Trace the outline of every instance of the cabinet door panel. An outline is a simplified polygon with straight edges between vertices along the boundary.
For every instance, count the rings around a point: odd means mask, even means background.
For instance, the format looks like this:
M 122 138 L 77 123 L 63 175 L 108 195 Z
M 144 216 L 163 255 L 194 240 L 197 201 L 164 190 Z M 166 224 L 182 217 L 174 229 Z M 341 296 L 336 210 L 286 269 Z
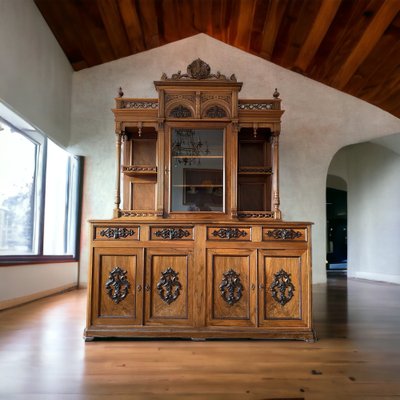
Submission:
M 191 291 L 192 273 L 192 251 L 188 249 L 182 250 L 177 250 L 149 250 L 147 255 L 146 272 L 146 324 L 181 325 L 192 325 L 192 295 Z
M 94 277 L 93 296 L 94 300 L 92 304 L 93 310 L 93 323 L 99 325 L 105 324 L 110 325 L 131 325 L 141 324 L 142 320 L 142 283 L 143 279 L 142 256 L 142 252 L 140 249 L 118 248 L 96 248 L 94 251 Z
M 255 309 L 256 303 L 256 252 L 252 250 L 234 249 L 222 249 L 218 250 L 208 250 L 207 263 L 207 277 L 208 325 L 243 326 L 253 326 L 256 322 L 256 313 Z
M 305 269 L 306 261 L 306 251 L 302 250 L 260 250 L 259 255 L 259 320 L 261 326 L 295 326 L 304 325 L 304 321 L 307 311 L 303 309 L 303 302 L 308 296 L 307 273 Z

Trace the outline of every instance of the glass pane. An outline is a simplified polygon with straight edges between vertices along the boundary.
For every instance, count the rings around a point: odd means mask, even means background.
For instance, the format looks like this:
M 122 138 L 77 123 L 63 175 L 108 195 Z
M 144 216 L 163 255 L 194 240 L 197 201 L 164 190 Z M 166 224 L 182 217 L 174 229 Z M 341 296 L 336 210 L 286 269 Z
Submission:
M 67 215 L 68 205 L 69 161 L 69 154 L 64 150 L 49 140 L 48 141 L 47 156 L 46 179 L 45 211 L 44 234 L 44 244 L 43 251 L 44 255 L 63 255 L 67 253 Z
M 0 133 L 0 255 L 24 255 L 36 253 L 34 236 L 35 216 L 35 176 L 38 145 L 17 132 L 13 132 L 8 126 L 2 123 Z
M 171 157 L 171 211 L 191 211 L 195 212 L 208 211 L 213 211 L 224 212 L 224 133 L 223 129 L 173 129 L 172 134 Z

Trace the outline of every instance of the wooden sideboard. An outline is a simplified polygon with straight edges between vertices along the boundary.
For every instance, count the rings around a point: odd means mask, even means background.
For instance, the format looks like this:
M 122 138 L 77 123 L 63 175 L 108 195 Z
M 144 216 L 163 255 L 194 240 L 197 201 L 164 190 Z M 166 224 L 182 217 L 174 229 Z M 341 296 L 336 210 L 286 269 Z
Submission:
M 85 334 L 86 338 L 99 337 L 139 337 L 218 338 L 273 338 L 314 340 L 311 324 L 310 224 L 277 222 L 269 223 L 183 222 L 165 223 L 145 222 L 135 223 L 124 221 L 91 221 L 92 253 L 92 268 L 90 272 L 88 323 Z
M 116 182 L 113 220 L 91 221 L 91 263 L 89 271 L 88 317 L 84 338 L 107 337 L 261 338 L 269 338 L 313 340 L 311 301 L 311 223 L 281 221 L 279 193 L 279 139 L 282 113 L 280 96 L 276 89 L 272 99 L 240 100 L 238 94 L 243 84 L 236 81 L 236 77 L 213 73 L 207 64 L 198 59 L 189 64 L 186 75 L 179 72 L 154 83 L 159 99 L 124 98 L 121 88 L 114 111 L 116 142 Z

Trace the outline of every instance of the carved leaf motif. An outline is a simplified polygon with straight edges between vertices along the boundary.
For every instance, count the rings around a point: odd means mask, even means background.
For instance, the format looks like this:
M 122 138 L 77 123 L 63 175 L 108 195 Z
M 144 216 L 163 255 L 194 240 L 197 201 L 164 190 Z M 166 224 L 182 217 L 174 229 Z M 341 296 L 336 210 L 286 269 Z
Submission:
M 247 231 L 241 230 L 237 228 L 221 228 L 221 229 L 213 231 L 212 235 L 216 237 L 217 236 L 223 239 L 227 239 L 244 237 L 247 235 Z
M 271 237 L 275 239 L 286 240 L 292 240 L 298 238 L 302 236 L 302 233 L 299 231 L 294 231 L 293 229 L 287 230 L 289 229 L 274 229 L 276 230 L 268 231 L 267 233 L 268 237 Z
M 270 287 L 271 292 L 273 299 L 283 306 L 289 302 L 293 298 L 294 294 L 295 288 L 291 280 L 291 274 L 289 274 L 285 271 L 282 268 L 278 273 L 274 274 L 274 279 Z
M 192 114 L 190 110 L 182 105 L 181 105 L 174 107 L 170 112 L 170 117 L 179 118 L 188 118 L 192 116 Z
M 216 105 L 215 105 L 211 107 L 206 111 L 205 116 L 209 118 L 223 118 L 227 116 L 226 111 L 222 108 Z
M 233 305 L 240 300 L 242 296 L 243 286 L 240 279 L 240 274 L 236 273 L 233 269 L 231 269 L 223 274 L 223 278 L 221 283 L 219 287 L 222 298 L 230 305 Z
M 178 273 L 174 271 L 170 266 L 168 269 L 161 273 L 161 277 L 157 285 L 157 290 L 160 297 L 165 303 L 170 304 L 173 302 L 179 297 L 182 286 L 180 282 L 179 283 Z
M 107 281 L 105 285 L 106 290 L 108 295 L 114 303 L 118 304 L 125 299 L 129 292 L 130 284 L 126 276 L 128 271 L 123 270 L 119 267 L 115 267 L 110 273 Z
M 154 236 L 160 237 L 163 239 L 172 240 L 181 239 L 184 237 L 188 237 L 191 233 L 187 230 L 174 228 L 164 228 L 164 229 L 156 231 Z
M 108 228 L 100 231 L 100 236 L 104 236 L 108 238 L 115 238 L 113 239 L 125 238 L 129 236 L 133 236 L 136 232 L 132 229 L 122 228 L 112 228 Z

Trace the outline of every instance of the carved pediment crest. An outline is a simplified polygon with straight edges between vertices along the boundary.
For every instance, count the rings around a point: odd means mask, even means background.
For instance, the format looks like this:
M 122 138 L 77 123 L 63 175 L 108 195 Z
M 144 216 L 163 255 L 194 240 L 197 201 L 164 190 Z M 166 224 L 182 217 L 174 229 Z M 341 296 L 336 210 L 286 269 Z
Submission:
M 221 80 L 225 81 L 236 82 L 237 80 L 233 73 L 229 78 L 217 71 L 217 73 L 211 73 L 211 69 L 209 65 L 205 62 L 199 58 L 190 63 L 187 67 L 187 73 L 182 74 L 181 71 L 179 71 L 171 76 L 169 79 L 165 73 L 162 74 L 161 80 Z

